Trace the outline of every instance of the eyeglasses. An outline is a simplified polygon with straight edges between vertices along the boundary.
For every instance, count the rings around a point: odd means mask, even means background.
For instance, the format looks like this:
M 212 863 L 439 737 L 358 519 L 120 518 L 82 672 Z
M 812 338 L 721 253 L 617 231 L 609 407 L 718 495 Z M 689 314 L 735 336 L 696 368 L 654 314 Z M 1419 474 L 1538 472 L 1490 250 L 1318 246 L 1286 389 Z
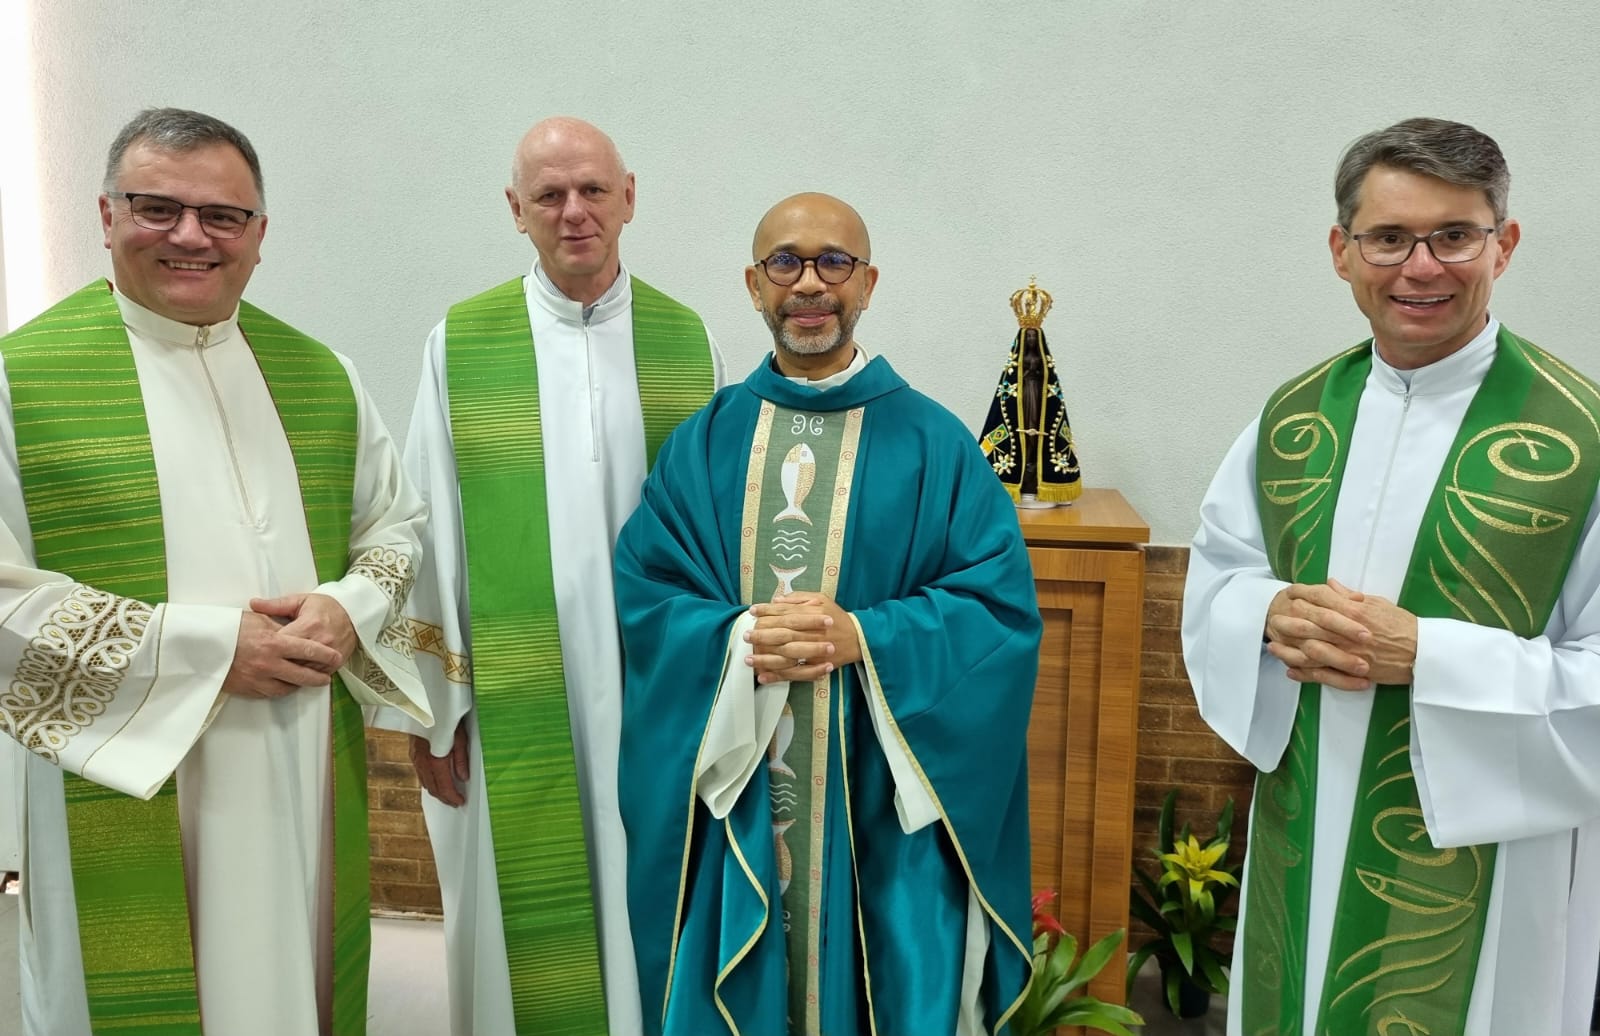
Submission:
M 126 200 L 134 223 L 146 229 L 165 231 L 177 227 L 185 210 L 193 210 L 196 214 L 200 227 L 207 236 L 218 239 L 235 239 L 242 236 L 250 220 L 266 213 L 260 210 L 251 210 L 225 205 L 189 205 L 159 195 L 113 191 L 107 193 L 107 197 Z
M 849 280 L 858 264 L 869 264 L 869 259 L 852 256 L 842 251 L 833 250 L 823 252 L 814 257 L 807 258 L 785 251 L 776 252 L 754 264 L 763 268 L 769 280 L 777 286 L 791 286 L 802 278 L 806 264 L 812 265 L 821 281 L 827 284 L 839 284 Z
M 1347 236 L 1356 241 L 1362 258 L 1370 264 L 1380 266 L 1398 266 L 1408 261 L 1419 241 L 1424 244 L 1439 263 L 1460 263 L 1474 260 L 1482 254 L 1488 236 L 1496 231 L 1498 227 L 1470 226 L 1445 227 L 1423 236 L 1397 230 L 1384 230 L 1361 234 L 1350 234 L 1348 228 L 1342 228 Z

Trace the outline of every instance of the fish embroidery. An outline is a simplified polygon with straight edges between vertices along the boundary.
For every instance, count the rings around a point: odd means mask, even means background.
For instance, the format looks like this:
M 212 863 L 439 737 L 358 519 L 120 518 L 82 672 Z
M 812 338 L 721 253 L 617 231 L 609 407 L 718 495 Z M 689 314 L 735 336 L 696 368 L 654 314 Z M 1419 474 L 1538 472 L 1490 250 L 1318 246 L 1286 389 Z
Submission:
M 781 487 L 788 505 L 773 518 L 773 522 L 798 521 L 809 525 L 813 522 L 801 508 L 815 482 L 816 474 L 815 458 L 808 444 L 800 442 L 789 451 L 781 467 Z

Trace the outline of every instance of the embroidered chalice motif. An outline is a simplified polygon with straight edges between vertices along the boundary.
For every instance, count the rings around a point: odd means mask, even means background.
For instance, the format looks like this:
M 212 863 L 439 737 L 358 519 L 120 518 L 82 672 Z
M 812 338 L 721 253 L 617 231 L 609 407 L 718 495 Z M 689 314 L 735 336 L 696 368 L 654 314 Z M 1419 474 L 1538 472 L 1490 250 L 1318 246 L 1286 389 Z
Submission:
M 774 598 L 794 593 L 793 580 L 805 572 L 808 566 L 803 566 L 791 569 L 781 569 L 774 565 L 768 565 L 778 581 L 778 585 L 774 592 Z
M 796 777 L 795 772 L 784 757 L 792 742 L 795 724 L 794 714 L 790 705 L 785 702 L 768 751 L 768 761 L 772 772 L 792 778 Z M 775 804 L 792 806 L 796 802 L 793 792 L 789 789 L 786 802 L 778 802 Z M 779 793 L 775 788 L 774 800 L 781 798 Z
M 791 882 L 793 869 L 792 856 L 783 836 L 795 821 L 791 819 L 773 823 L 774 847 L 781 895 L 786 892 Z

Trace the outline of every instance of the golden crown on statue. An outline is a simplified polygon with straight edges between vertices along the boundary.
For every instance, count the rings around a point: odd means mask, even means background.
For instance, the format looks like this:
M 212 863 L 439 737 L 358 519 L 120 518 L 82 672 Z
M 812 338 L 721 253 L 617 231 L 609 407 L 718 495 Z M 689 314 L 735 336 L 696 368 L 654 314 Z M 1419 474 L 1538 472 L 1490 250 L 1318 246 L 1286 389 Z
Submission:
M 1052 304 L 1052 298 L 1048 292 L 1036 287 L 1036 277 L 1030 277 L 1029 287 L 1016 292 L 1011 296 L 1010 305 L 1017 317 L 1020 326 L 1024 328 L 1040 328 Z

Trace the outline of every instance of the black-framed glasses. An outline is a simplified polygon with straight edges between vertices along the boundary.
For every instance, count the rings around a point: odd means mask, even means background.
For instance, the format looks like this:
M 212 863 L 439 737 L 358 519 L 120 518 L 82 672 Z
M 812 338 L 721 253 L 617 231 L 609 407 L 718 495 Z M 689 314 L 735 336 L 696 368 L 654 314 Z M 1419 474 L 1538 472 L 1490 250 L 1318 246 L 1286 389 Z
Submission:
M 856 257 L 842 251 L 829 250 L 812 257 L 804 257 L 785 251 L 775 252 L 754 264 L 763 269 L 769 280 L 780 286 L 793 285 L 802 277 L 807 264 L 812 265 L 819 279 L 828 284 L 841 284 L 852 276 L 857 265 L 869 264 L 869 259 Z
M 194 210 L 201 228 L 207 236 L 220 239 L 235 239 L 242 236 L 250 220 L 266 213 L 261 210 L 252 210 L 226 205 L 212 204 L 195 206 L 182 203 L 174 199 L 152 194 L 109 191 L 107 197 L 127 201 L 130 214 L 135 224 L 146 229 L 162 231 L 170 230 L 177 226 L 185 210 Z
M 1398 230 L 1383 230 L 1360 234 L 1351 234 L 1348 228 L 1342 228 L 1347 236 L 1356 241 L 1362 258 L 1370 264 L 1380 266 L 1398 266 L 1408 261 L 1419 242 L 1424 244 L 1439 263 L 1462 263 L 1478 258 L 1483 252 L 1488 236 L 1500 228 L 1485 226 L 1455 226 L 1443 228 L 1421 236 Z

